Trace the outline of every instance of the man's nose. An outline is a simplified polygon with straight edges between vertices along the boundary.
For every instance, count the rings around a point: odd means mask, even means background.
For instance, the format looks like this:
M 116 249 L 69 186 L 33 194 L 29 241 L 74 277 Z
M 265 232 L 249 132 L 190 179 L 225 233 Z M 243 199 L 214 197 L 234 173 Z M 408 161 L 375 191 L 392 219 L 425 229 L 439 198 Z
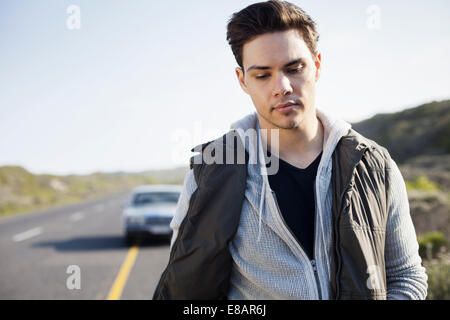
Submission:
M 274 96 L 285 95 L 291 94 L 293 91 L 290 80 L 289 79 L 284 73 L 280 73 L 279 76 L 275 77 L 275 81 L 274 85 L 273 94 Z

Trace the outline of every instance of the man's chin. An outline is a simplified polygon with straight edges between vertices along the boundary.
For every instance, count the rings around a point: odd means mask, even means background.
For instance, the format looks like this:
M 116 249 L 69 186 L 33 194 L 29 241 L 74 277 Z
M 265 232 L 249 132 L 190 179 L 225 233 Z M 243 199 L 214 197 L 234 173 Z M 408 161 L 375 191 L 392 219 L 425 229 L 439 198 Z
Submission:
M 294 121 L 292 121 L 288 123 L 284 123 L 277 126 L 281 129 L 289 130 L 294 129 L 298 127 L 298 124 Z
M 284 115 L 273 117 L 273 124 L 274 124 L 281 129 L 294 129 L 298 127 L 299 127 L 300 123 L 302 122 L 303 118 L 301 115 L 296 112 L 291 112 L 291 113 Z
M 272 125 L 280 129 L 284 129 L 288 130 L 290 129 L 294 129 L 299 126 L 298 125 L 298 124 L 293 117 L 289 119 L 281 119 L 283 120 L 277 119 L 272 119 L 272 121 L 269 121 L 273 124 Z

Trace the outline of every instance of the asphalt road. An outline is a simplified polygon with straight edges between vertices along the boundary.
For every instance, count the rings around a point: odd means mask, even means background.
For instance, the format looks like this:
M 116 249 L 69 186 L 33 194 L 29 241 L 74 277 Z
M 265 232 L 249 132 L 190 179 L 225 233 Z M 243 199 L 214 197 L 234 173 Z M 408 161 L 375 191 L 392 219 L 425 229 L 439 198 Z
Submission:
M 144 300 L 151 299 L 160 276 L 167 263 L 169 256 L 169 240 L 157 240 L 145 239 L 133 249 L 125 243 L 121 226 L 121 219 L 122 204 L 128 194 L 120 194 L 99 200 L 38 212 L 24 214 L 0 219 L 0 299 L 84 299 L 91 300 L 111 298 L 111 291 L 116 292 L 115 297 L 123 300 L 132 299 Z M 129 257 L 132 250 L 135 256 Z

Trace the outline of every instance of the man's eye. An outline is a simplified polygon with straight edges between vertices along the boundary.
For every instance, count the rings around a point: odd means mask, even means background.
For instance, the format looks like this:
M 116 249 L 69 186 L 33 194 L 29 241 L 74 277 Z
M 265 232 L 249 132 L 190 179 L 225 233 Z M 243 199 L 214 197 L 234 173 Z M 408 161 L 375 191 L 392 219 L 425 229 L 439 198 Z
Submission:
M 299 72 L 303 69 L 302 68 L 300 65 L 299 67 L 291 69 L 288 69 L 287 72 L 291 74 L 294 74 Z M 265 75 L 258 75 L 254 77 L 257 79 L 264 79 L 269 77 L 271 75 L 267 74 L 263 74 Z
M 301 71 L 301 67 L 296 67 L 298 68 L 290 69 L 287 71 L 290 73 L 297 73 Z

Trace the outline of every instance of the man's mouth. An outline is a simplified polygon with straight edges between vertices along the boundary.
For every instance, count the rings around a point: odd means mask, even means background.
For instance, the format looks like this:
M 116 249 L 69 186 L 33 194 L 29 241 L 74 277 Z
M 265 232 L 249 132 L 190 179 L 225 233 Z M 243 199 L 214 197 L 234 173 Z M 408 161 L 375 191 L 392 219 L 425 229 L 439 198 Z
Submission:
M 276 105 L 274 108 L 274 110 L 282 113 L 287 113 L 293 110 L 294 109 L 299 107 L 299 105 L 292 101 L 289 101 L 284 103 Z

